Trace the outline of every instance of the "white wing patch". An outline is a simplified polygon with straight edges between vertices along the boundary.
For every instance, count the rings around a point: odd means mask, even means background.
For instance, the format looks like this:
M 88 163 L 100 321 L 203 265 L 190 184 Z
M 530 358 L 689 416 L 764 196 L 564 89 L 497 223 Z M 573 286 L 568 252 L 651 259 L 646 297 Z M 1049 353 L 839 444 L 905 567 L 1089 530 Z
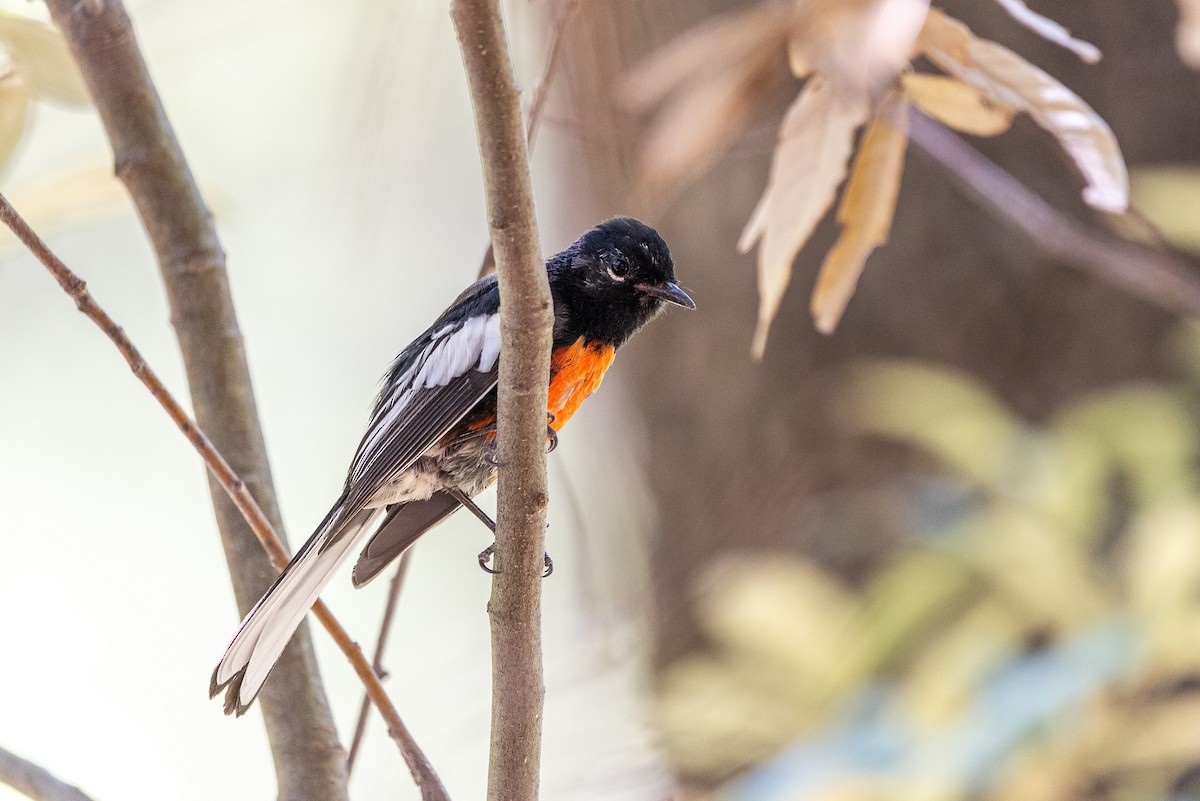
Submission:
M 384 447 L 398 435 L 396 423 L 411 400 L 419 391 L 445 386 L 474 367 L 478 372 L 488 372 L 495 366 L 500 350 L 499 313 L 468 318 L 456 330 L 449 326 L 434 333 L 424 351 L 417 356 L 407 370 L 396 380 L 384 402 L 380 407 L 385 412 L 371 423 L 369 435 L 365 439 L 355 462 L 352 480 L 358 479 L 367 465 L 372 462 L 374 453 Z

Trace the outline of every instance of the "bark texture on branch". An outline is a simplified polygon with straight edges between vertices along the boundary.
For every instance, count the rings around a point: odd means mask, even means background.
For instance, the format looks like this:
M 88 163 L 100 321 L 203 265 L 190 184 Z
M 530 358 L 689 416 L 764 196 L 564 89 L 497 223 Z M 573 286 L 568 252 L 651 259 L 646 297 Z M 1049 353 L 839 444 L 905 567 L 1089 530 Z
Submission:
M 494 801 L 532 801 L 538 794 L 544 685 L 542 672 L 540 588 L 547 502 L 545 456 L 546 409 L 553 308 L 539 242 L 519 94 L 497 0 L 453 0 L 451 13 L 459 38 L 472 99 L 486 189 L 491 238 L 495 254 L 501 301 L 501 342 L 497 456 L 500 464 L 496 550 L 498 570 L 488 608 L 491 619 L 493 660 L 492 719 L 488 798 Z
M 182 351 L 197 421 L 246 484 L 278 533 L 282 528 L 244 351 L 225 270 L 225 258 L 206 207 L 181 152 L 139 50 L 131 24 L 120 0 L 93 3 L 76 0 L 49 0 L 53 20 L 61 28 L 80 67 L 113 148 L 117 176 L 125 183 L 155 251 L 168 295 L 173 323 Z M 320 680 L 306 626 L 302 627 L 282 656 L 260 698 L 276 768 L 280 798 L 343 801 L 346 797 L 344 758 Z M 258 599 L 276 573 L 235 506 L 210 476 L 210 491 L 238 603 L 244 611 Z

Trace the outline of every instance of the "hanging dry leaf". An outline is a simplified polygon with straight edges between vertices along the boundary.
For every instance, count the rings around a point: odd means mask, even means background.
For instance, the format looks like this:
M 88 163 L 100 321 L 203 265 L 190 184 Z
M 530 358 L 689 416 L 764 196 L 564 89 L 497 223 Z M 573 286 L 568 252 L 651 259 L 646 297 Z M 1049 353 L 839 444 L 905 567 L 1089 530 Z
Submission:
M 1129 193 L 1127 169 L 1114 135 L 1108 125 L 1089 105 L 1051 76 L 1000 44 L 975 37 L 966 26 L 934 9 L 929 14 L 918 45 L 929 59 L 946 72 L 979 89 L 989 101 L 1028 113 L 1039 125 L 1054 135 L 1081 172 L 1087 184 L 1083 192 L 1084 201 L 1095 207 L 1109 212 L 1123 212 L 1127 208 Z
M 11 70 L 0 79 L 0 167 L 7 164 L 24 133 L 30 102 L 30 97 L 28 87 L 18 72 Z
M 790 279 L 793 260 L 829 207 L 846 173 L 847 161 L 852 151 L 854 132 L 866 119 L 869 109 L 864 98 L 838 92 L 820 75 L 810 80 L 785 117 L 772 164 L 768 185 L 738 243 L 739 250 L 745 252 L 759 242 L 759 316 L 753 346 L 756 359 L 763 355 L 768 331 Z
M 27 82 L 33 95 L 41 99 L 71 105 L 81 105 L 89 102 L 89 97 L 78 69 L 57 29 L 47 23 L 0 11 L 0 43 L 8 52 Z
M 1176 34 L 1176 47 L 1181 60 L 1193 69 L 1200 69 L 1200 0 L 1177 0 L 1180 12 L 1180 16 Z
M 954 78 L 926 74 L 908 73 L 902 76 L 901 82 L 906 96 L 924 113 L 959 131 L 978 136 L 993 136 L 1007 131 L 1011 125 L 1014 112 L 1011 108 L 1000 106 L 987 100 L 979 90 Z
M 796 15 L 789 44 L 789 56 L 794 70 L 808 68 L 814 70 L 843 89 L 872 91 L 890 82 L 909 61 L 913 47 L 929 9 L 929 0 L 812 0 L 796 3 Z
M 780 54 L 788 37 L 791 21 L 791 12 L 786 4 L 768 0 L 745 11 L 722 15 L 689 31 L 657 51 L 653 56 L 638 64 L 623 80 L 621 94 L 625 102 L 635 109 L 649 109 L 686 83 L 724 72 L 732 65 L 740 65 L 749 58 L 760 59 L 764 53 Z
M 641 191 L 660 199 L 702 174 L 748 124 L 765 96 L 773 90 L 785 76 L 778 50 L 767 50 L 733 63 L 727 70 L 697 82 L 680 91 L 657 116 L 640 155 Z
M 1027 6 L 1023 0 L 996 0 L 996 2 L 1021 24 L 1048 40 L 1076 54 L 1080 59 L 1089 64 L 1097 63 L 1103 54 L 1094 44 L 1074 38 L 1067 29 L 1057 22 L 1035 12 Z
M 844 228 L 837 242 L 827 255 L 818 277 L 811 301 L 811 309 L 816 327 L 821 333 L 830 334 L 834 331 L 856 286 L 867 258 L 874 249 L 887 241 L 895 210 L 901 179 L 908 136 L 908 102 L 893 93 L 881 104 L 863 138 L 838 213 L 838 218 Z

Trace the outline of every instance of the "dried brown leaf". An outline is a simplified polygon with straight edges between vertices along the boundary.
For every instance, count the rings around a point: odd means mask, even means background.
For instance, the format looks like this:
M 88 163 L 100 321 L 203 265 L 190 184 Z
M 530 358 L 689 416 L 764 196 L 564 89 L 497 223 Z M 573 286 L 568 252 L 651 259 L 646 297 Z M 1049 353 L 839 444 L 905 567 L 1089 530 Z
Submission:
M 810 80 L 789 110 L 782 125 L 767 187 L 737 245 L 743 253 L 759 243 L 759 317 L 753 345 L 755 357 L 762 358 L 769 329 L 790 279 L 793 260 L 831 204 L 846 173 L 847 161 L 852 151 L 854 132 L 866 119 L 870 109 L 862 96 L 838 92 L 820 75 Z
M 862 140 L 838 213 L 838 218 L 844 228 L 837 242 L 827 255 L 818 277 L 811 302 L 811 309 L 817 330 L 828 335 L 834 331 L 856 286 L 867 258 L 874 249 L 887 241 L 896 205 L 906 153 L 909 105 L 904 99 L 893 94 L 882 103 Z
M 890 82 L 908 62 L 929 8 L 929 0 L 824 0 L 820 2 L 800 2 L 796 4 L 796 16 L 789 45 L 789 55 L 795 71 L 798 67 L 814 70 L 842 88 L 873 91 Z
M 0 44 L 9 54 L 28 84 L 32 94 L 40 99 L 71 105 L 81 105 L 89 103 L 89 97 L 78 69 L 59 31 L 47 23 L 0 11 Z
M 1093 44 L 1073 37 L 1065 27 L 1055 21 L 1033 11 L 1021 0 L 995 0 L 999 5 L 1021 24 L 1044 38 L 1074 53 L 1083 61 L 1090 64 L 1097 63 L 1102 57 L 1101 51 Z
M 656 117 L 640 156 L 642 189 L 653 197 L 661 197 L 702 174 L 747 125 L 764 96 L 784 77 L 784 72 L 777 68 L 778 52 L 768 52 L 753 59 L 746 59 L 727 70 L 697 82 L 676 94 Z
M 1083 193 L 1084 200 L 1094 207 L 1111 212 L 1123 212 L 1128 206 L 1129 190 L 1127 168 L 1114 135 L 1108 125 L 1089 105 L 1054 78 L 1010 50 L 994 42 L 974 37 L 966 26 L 934 9 L 929 13 L 919 44 L 926 56 L 944 71 L 977 88 L 992 102 L 1026 112 L 1042 127 L 1054 135 L 1080 171 L 1087 184 Z
M 1200 69 L 1200 0 L 1177 0 L 1179 6 L 1180 14 L 1176 35 L 1176 47 L 1180 57 L 1191 69 Z
M 907 97 L 924 113 L 959 131 L 978 136 L 993 136 L 1007 131 L 1011 125 L 1014 110 L 988 101 L 977 88 L 950 77 L 912 73 L 902 76 L 902 86 Z
M 691 81 L 723 72 L 753 57 L 757 60 L 764 53 L 780 53 L 787 39 L 791 25 L 791 11 L 786 4 L 769 0 L 742 11 L 722 15 L 695 27 L 658 50 L 652 56 L 635 66 L 625 77 L 621 93 L 625 102 L 636 109 L 646 109 L 654 106 L 669 94 Z
M 20 141 L 25 129 L 30 102 L 29 88 L 20 74 L 13 70 L 0 78 L 0 168 L 7 164 Z

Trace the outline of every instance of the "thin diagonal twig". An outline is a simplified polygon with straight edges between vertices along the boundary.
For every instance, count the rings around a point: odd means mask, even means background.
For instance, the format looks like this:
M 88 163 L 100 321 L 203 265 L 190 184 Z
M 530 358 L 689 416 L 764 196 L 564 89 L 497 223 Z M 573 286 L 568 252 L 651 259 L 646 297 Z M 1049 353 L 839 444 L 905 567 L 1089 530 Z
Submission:
M 46 0 L 51 17 L 63 33 L 111 146 L 115 176 L 124 184 L 156 257 L 185 371 L 194 417 L 240 479 L 282 541 L 286 541 L 254 392 L 244 340 L 238 322 L 225 255 L 211 214 L 171 125 L 140 48 L 136 31 L 122 0 Z M 312 801 L 348 801 L 344 755 L 319 673 L 307 625 L 300 627 L 275 663 L 272 679 L 260 692 L 258 702 L 271 750 L 279 798 Z M 206 481 L 235 597 L 242 612 L 257 601 L 277 573 L 239 510 L 214 478 Z
M 383 660 L 389 634 L 391 630 L 394 617 L 410 564 L 412 552 L 411 546 L 401 556 L 395 574 L 389 587 L 389 591 L 372 661 L 372 668 L 381 681 L 387 678 L 387 672 L 384 667 Z M 366 729 L 367 716 L 370 706 L 370 697 L 364 694 L 347 758 L 347 774 L 351 773 Z
M 1200 277 L 1181 259 L 1172 254 L 1137 243 L 1081 222 L 1056 209 L 942 125 L 918 113 L 913 115 L 910 124 L 911 141 L 954 178 L 966 192 L 998 219 L 1027 236 L 1047 255 L 1164 309 L 1194 318 L 1200 318 Z
M 61 780 L 43 768 L 0 747 L 0 782 L 35 801 L 93 801 L 90 797 L 76 787 Z
M 242 480 L 213 446 L 205 434 L 188 415 L 149 366 L 123 330 L 92 298 L 84 281 L 71 271 L 30 227 L 6 198 L 0 193 L 0 219 L 51 273 L 81 312 L 99 326 L 125 359 L 134 374 L 150 392 L 203 459 L 208 469 L 241 513 L 277 568 L 282 570 L 289 561 L 287 550 Z M 313 613 L 343 652 L 366 687 L 368 695 L 388 724 L 389 733 L 396 742 L 426 801 L 448 801 L 448 796 L 436 773 L 414 740 L 358 646 L 339 624 L 325 605 L 319 601 L 313 606 Z

